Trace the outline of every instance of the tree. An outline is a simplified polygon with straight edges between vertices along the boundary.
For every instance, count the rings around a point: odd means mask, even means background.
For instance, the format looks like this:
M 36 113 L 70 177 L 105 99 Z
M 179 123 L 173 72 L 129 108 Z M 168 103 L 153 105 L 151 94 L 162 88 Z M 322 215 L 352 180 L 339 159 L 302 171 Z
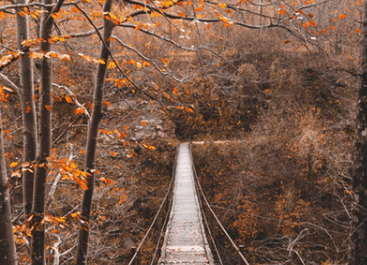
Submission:
M 108 58 L 110 53 L 109 50 L 110 40 L 114 24 L 109 16 L 109 12 L 111 11 L 113 0 L 106 0 L 103 8 L 104 20 L 104 29 L 99 60 L 104 61 L 98 65 L 95 84 L 93 102 L 93 108 L 90 120 L 88 126 L 88 130 L 86 150 L 85 163 L 86 170 L 89 175 L 87 178 L 87 183 L 88 189 L 84 191 L 84 193 L 81 208 L 81 215 L 80 217 L 81 221 L 79 235 L 77 255 L 76 264 L 79 265 L 87 264 L 87 256 L 88 244 L 89 230 L 90 214 L 91 210 L 95 179 L 94 178 L 96 167 L 95 162 L 95 158 L 97 143 L 98 130 L 100 121 L 102 117 L 103 91 L 107 69 Z
M 17 23 L 17 46 L 22 55 L 20 59 L 20 83 L 19 96 L 21 104 L 21 108 L 23 125 L 22 127 L 23 131 L 23 157 L 22 161 L 25 170 L 22 172 L 23 184 L 23 205 L 26 219 L 31 212 L 32 207 L 34 174 L 31 167 L 36 158 L 37 148 L 37 129 L 36 110 L 34 100 L 34 88 L 33 65 L 33 60 L 29 53 L 29 47 L 25 44 L 29 39 L 29 34 L 28 15 L 25 14 L 24 9 L 18 8 L 16 13 Z M 18 0 L 16 4 L 27 4 L 29 0 Z
M 45 208 L 46 179 L 49 165 L 48 161 L 51 151 L 51 133 L 52 127 L 51 123 L 52 103 L 52 71 L 51 60 L 44 55 L 41 62 L 41 84 L 39 108 L 40 113 L 39 126 L 40 142 L 38 146 L 34 186 L 34 190 L 32 214 L 33 215 L 32 224 L 33 225 L 31 247 L 31 253 L 32 265 L 41 265 L 45 264 L 45 232 L 44 228 Z M 44 41 L 42 41 L 40 47 L 42 52 L 46 53 L 51 50 L 51 44 L 49 40 L 51 38 L 54 21 L 52 14 L 59 11 L 64 1 L 60 0 L 54 8 L 48 8 L 41 21 L 40 36 Z M 49 5 L 55 2 L 52 0 L 44 0 L 44 4 Z
M 367 264 L 367 221 L 366 223 L 367 215 L 367 133 L 367 3 L 365 3 L 362 14 L 362 20 L 363 22 L 361 38 L 361 56 L 360 60 L 361 64 L 361 80 L 358 95 L 358 108 L 356 124 L 354 170 L 353 180 L 354 208 L 354 215 L 352 221 L 352 240 L 350 264 L 357 265 Z
M 2 231 L 0 234 L 0 264 L 17 265 L 17 258 L 14 240 L 13 231 L 12 220 L 8 181 L 7 180 L 7 172 L 5 162 L 3 143 L 4 138 L 1 119 L 1 109 L 0 112 L 0 231 Z M 3 94 L 2 89 L 0 89 L 0 94 Z

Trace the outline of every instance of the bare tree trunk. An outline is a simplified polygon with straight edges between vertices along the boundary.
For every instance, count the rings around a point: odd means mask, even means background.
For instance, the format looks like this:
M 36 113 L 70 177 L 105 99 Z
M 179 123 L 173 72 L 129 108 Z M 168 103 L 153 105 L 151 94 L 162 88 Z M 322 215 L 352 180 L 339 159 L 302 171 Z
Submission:
M 358 109 L 357 120 L 355 154 L 355 170 L 353 178 L 354 210 L 353 213 L 352 227 L 353 231 L 351 236 L 352 240 L 351 252 L 349 264 L 358 265 L 367 264 L 367 210 L 366 212 L 367 206 L 367 3 L 365 3 L 363 13 L 362 21 L 363 21 L 361 46 L 362 44 L 361 62 L 362 70 L 361 81 L 358 98 Z
M 23 200 L 24 212 L 27 219 L 32 210 L 33 189 L 34 175 L 29 167 L 36 158 L 37 140 L 37 130 L 36 111 L 35 104 L 33 99 L 34 95 L 33 59 L 29 57 L 29 48 L 22 45 L 22 42 L 29 39 L 29 33 L 28 16 L 21 16 L 17 11 L 16 15 L 17 19 L 17 43 L 18 49 L 24 53 L 20 60 L 20 96 L 23 125 L 23 165 L 27 166 L 29 170 L 23 170 Z M 16 4 L 27 4 L 29 0 L 18 0 Z
M 3 144 L 3 136 L 1 118 L 1 109 L 0 111 L 0 264 L 14 265 L 18 264 L 14 240 L 11 214 L 11 210 L 8 181 L 7 180 L 7 173 L 6 169 L 4 153 Z
M 37 161 L 37 165 L 35 173 L 33 204 L 32 212 L 33 216 L 32 223 L 34 227 L 32 231 L 31 252 L 31 257 L 32 265 L 45 265 L 45 237 L 44 224 L 43 220 L 45 215 L 45 192 L 48 167 L 48 163 L 47 159 L 50 155 L 51 145 L 51 116 L 52 100 L 51 96 L 52 88 L 52 67 L 51 62 L 48 58 L 44 57 L 41 63 L 41 84 L 39 109 L 40 113 L 39 128 L 40 138 L 40 142 L 38 146 Z M 41 24 L 41 28 L 40 37 L 47 41 L 41 42 L 41 47 L 40 47 L 43 52 L 48 52 L 51 48 L 51 44 L 47 40 L 51 37 L 53 22 L 51 15 L 51 10 L 47 10 L 50 12 L 44 14 Z M 44 0 L 44 4 L 51 4 L 55 2 L 52 0 Z
M 90 175 L 87 180 L 88 189 L 84 191 L 83 199 L 81 209 L 81 222 L 80 226 L 78 244 L 76 264 L 81 265 L 87 264 L 87 255 L 89 232 L 89 225 L 92 200 L 94 189 L 95 150 L 96 151 L 98 131 L 99 125 L 102 115 L 103 88 L 104 88 L 107 65 L 109 55 L 108 48 L 110 43 L 110 39 L 114 25 L 111 21 L 105 18 L 104 23 L 103 39 L 107 46 L 107 48 L 103 43 L 101 47 L 100 57 L 106 64 L 99 64 L 98 67 L 94 92 L 93 104 L 93 108 L 90 120 L 88 126 L 87 146 L 86 149 L 85 166 L 87 171 Z M 112 0 L 106 0 L 104 5 L 103 12 L 105 14 L 111 11 Z

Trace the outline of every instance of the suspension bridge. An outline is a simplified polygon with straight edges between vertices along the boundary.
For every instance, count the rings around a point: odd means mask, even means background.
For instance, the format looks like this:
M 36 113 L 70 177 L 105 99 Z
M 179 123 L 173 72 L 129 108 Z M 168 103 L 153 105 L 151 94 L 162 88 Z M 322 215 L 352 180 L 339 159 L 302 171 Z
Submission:
M 207 221 L 201 206 L 202 204 L 206 205 L 216 221 L 238 254 L 241 264 L 250 265 L 222 225 L 209 204 L 202 190 L 198 180 L 193 162 L 191 150 L 191 143 L 182 143 L 177 147 L 174 170 L 171 182 L 164 198 L 151 225 L 132 258 L 129 265 L 136 264 L 137 256 L 145 241 L 156 222 L 160 213 L 168 199 L 170 192 L 173 194 L 169 214 L 167 214 L 162 229 L 160 238 L 164 236 L 160 257 L 158 261 L 159 265 L 179 264 L 206 265 L 210 265 L 223 264 L 211 233 L 208 226 Z M 212 245 L 216 254 L 216 261 L 214 258 L 206 234 L 210 235 Z M 160 243 L 158 242 L 151 264 L 156 264 L 155 259 Z M 204 199 L 201 201 L 199 194 Z

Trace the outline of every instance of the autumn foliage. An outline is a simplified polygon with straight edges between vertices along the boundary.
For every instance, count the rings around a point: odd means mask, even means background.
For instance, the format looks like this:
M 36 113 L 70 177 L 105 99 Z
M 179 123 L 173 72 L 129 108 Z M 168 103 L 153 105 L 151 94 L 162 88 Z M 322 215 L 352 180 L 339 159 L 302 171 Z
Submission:
M 40 38 L 39 33 L 39 19 L 46 13 L 44 5 L 32 0 L 17 11 L 18 15 L 29 19 L 30 37 L 21 43 L 34 61 L 34 103 L 40 103 L 40 79 L 42 75 L 42 59 L 52 60 L 52 103 L 43 107 L 52 114 L 52 152 L 43 164 L 22 161 L 22 111 L 19 92 L 21 77 L 18 63 L 24 54 L 14 43 L 16 15 L 11 0 L 0 3 L 0 95 L 6 164 L 8 171 L 15 241 L 20 264 L 30 264 L 29 242 L 32 231 L 32 216 L 26 218 L 22 211 L 22 173 L 35 171 L 36 167 L 48 166 L 46 188 L 45 237 L 46 263 L 73 264 L 77 232 L 83 223 L 80 211 L 81 198 L 92 173 L 95 177 L 95 189 L 90 220 L 90 240 L 88 258 L 90 264 L 127 264 L 133 247 L 138 245 L 151 221 L 170 180 L 175 148 L 179 141 L 205 140 L 207 144 L 194 146 L 196 167 L 208 198 L 236 243 L 245 245 L 250 262 L 259 264 L 288 262 L 298 264 L 315 262 L 326 265 L 346 262 L 348 254 L 348 239 L 351 204 L 351 157 L 359 57 L 358 42 L 361 29 L 358 18 L 362 1 L 285 0 L 281 1 L 114 1 L 110 12 L 103 12 L 101 7 L 105 1 L 68 1 L 56 12 L 50 12 L 54 25 L 51 38 Z M 94 106 L 93 98 L 96 70 L 101 64 L 107 68 L 102 101 L 96 153 L 96 168 L 89 172 L 84 163 L 87 129 Z M 108 60 L 99 58 L 103 19 L 113 23 Z M 237 258 L 213 222 L 212 227 L 227 264 L 236 264 Z M 149 263 L 159 235 L 158 226 L 139 256 L 140 264 Z M 214 145 L 213 140 L 241 141 L 223 146 Z M 53 48 L 46 52 L 38 48 L 46 42 Z M 29 115 L 31 108 L 28 102 L 23 111 Z

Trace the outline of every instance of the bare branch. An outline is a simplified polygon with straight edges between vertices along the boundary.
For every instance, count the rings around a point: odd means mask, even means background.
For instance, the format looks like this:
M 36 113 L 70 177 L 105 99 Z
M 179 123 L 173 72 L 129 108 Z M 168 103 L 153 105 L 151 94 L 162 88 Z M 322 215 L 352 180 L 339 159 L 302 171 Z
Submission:
M 19 87 L 14 84 L 7 76 L 1 73 L 0 74 L 0 78 L 8 84 L 18 95 L 18 96 L 22 95 L 19 93 L 21 93 Z
M 34 2 L 32 3 L 25 4 L 21 4 L 5 5 L 0 7 L 0 11 L 7 11 L 12 9 L 16 9 L 25 7 L 29 8 L 31 7 L 35 7 L 50 8 L 56 7 L 60 3 L 54 4 L 45 4 L 38 2 Z M 76 1 L 78 2 L 73 2 L 63 3 L 62 5 L 67 6 L 71 6 L 80 2 L 81 1 Z M 62 1 L 64 2 L 64 0 Z

